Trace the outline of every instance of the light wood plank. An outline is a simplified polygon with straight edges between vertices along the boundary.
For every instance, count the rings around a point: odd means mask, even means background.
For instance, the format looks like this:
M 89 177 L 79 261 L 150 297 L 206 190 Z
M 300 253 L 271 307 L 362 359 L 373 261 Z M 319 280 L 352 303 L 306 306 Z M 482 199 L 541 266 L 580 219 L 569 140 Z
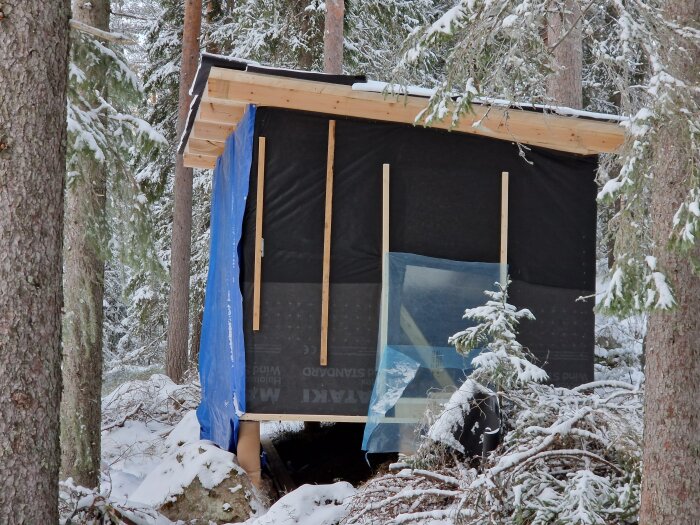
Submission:
M 321 335 L 320 354 L 320 366 L 327 366 L 328 358 L 328 331 L 329 321 L 328 317 L 330 294 L 330 262 L 332 215 L 333 183 L 333 171 L 335 144 L 335 120 L 329 120 L 327 156 L 326 190 L 325 201 L 324 240 L 322 287 Z
M 206 140 L 216 142 L 224 143 L 228 137 L 235 129 L 235 125 L 220 124 L 202 121 L 195 121 L 192 127 L 190 135 L 190 140 L 195 139 Z
M 207 140 L 197 139 L 190 137 L 187 146 L 189 153 L 218 157 L 224 151 L 224 142 L 215 142 Z
M 321 422 L 341 422 L 364 423 L 367 421 L 367 416 L 328 415 L 293 414 L 257 413 L 259 414 L 245 413 L 238 418 L 242 421 L 298 421 Z
M 216 68 L 212 68 L 207 87 L 203 95 L 203 103 L 215 103 L 254 104 L 393 122 L 414 123 L 416 116 L 427 106 L 427 99 L 413 96 L 384 98 L 384 94 L 356 91 L 347 86 Z M 475 105 L 473 114 L 464 114 L 454 129 L 448 115 L 443 121 L 433 123 L 432 127 L 485 136 L 581 154 L 592 154 L 617 151 L 624 138 L 624 129 L 617 123 L 547 114 L 532 111 Z
M 231 101 L 215 102 L 202 100 L 198 112 L 196 119 L 197 122 L 206 122 L 231 126 L 237 124 L 243 116 L 246 105 L 238 103 L 231 103 Z
M 502 172 L 501 206 L 500 250 L 500 256 L 501 272 L 500 281 L 502 286 L 506 286 L 507 274 L 507 256 L 508 234 L 508 222 L 509 184 L 509 172 Z
M 256 223 L 254 273 L 253 308 L 253 331 L 260 331 L 260 325 L 261 278 L 262 254 L 262 249 L 263 238 L 262 234 L 263 222 L 264 186 L 266 143 L 266 137 L 259 137 L 258 158 L 256 209 Z
M 202 169 L 213 169 L 216 167 L 217 157 L 192 153 L 185 152 L 183 155 L 183 160 L 185 167 L 197 168 Z
M 390 187 L 390 164 L 383 164 L 383 175 L 382 208 L 382 249 L 383 265 L 384 263 L 385 257 L 389 252 L 389 231 L 390 221 L 389 217 L 390 205 L 389 191 Z
M 380 346 L 379 351 L 382 352 L 387 342 L 388 310 L 388 275 L 387 260 L 390 247 L 389 237 L 390 231 L 390 164 L 383 164 L 382 177 L 382 289 L 380 301 L 380 332 L 379 336 Z

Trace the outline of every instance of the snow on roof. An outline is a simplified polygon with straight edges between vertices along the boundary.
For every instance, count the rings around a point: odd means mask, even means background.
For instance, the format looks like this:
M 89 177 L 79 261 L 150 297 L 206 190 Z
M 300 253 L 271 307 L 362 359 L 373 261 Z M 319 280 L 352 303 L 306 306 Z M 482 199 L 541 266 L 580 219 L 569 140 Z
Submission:
M 624 116 L 579 110 L 563 106 L 559 106 L 510 101 L 505 99 L 486 97 L 477 97 L 473 101 L 478 104 L 521 109 L 530 109 L 562 115 L 617 122 L 624 122 L 630 119 Z M 353 84 L 352 89 L 356 91 L 396 94 L 429 98 L 436 94 L 436 89 L 413 86 L 406 86 L 371 80 L 366 82 Z

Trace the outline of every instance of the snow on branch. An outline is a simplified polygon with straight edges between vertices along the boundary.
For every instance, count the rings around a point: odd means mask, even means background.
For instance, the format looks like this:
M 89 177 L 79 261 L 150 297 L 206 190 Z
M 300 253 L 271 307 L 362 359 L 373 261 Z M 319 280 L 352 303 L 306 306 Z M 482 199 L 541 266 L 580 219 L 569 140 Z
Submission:
M 86 33 L 96 37 L 102 40 L 122 45 L 137 45 L 138 43 L 126 36 L 120 33 L 115 33 L 102 30 L 89 25 L 74 19 L 70 19 L 70 27 L 84 33 Z

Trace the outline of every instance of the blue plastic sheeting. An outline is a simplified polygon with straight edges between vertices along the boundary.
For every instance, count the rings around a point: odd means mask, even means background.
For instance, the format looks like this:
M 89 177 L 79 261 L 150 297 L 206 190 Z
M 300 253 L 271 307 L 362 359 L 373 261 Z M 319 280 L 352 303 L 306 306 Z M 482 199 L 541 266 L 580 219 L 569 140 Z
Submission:
M 202 398 L 197 414 L 201 429 L 201 438 L 211 440 L 223 449 L 235 451 L 238 428 L 238 414 L 245 412 L 245 357 L 243 327 L 243 306 L 239 279 L 240 275 L 238 246 L 241 238 L 242 224 L 249 184 L 249 177 L 252 161 L 255 115 L 255 107 L 249 105 L 234 133 L 227 138 L 224 151 L 217 161 L 213 181 L 210 227 L 210 260 L 205 299 L 199 359 L 199 367 L 202 390 Z
M 448 337 L 470 325 L 469 321 L 462 319 L 464 310 L 484 304 L 487 299 L 483 291 L 495 289 L 501 274 L 501 264 L 453 261 L 403 253 L 389 253 L 385 262 L 385 273 L 382 297 L 382 312 L 377 373 L 369 407 L 363 442 L 363 451 L 415 453 L 428 408 L 436 410 L 457 389 L 472 370 L 471 359 L 481 351 L 477 348 L 465 357 L 447 344 Z

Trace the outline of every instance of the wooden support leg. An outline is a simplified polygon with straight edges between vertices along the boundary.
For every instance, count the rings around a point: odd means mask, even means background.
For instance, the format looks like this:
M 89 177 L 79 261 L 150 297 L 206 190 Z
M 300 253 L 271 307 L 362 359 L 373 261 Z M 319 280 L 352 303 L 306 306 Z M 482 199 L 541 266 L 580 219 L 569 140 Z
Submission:
M 241 421 L 239 429 L 238 438 L 237 455 L 239 464 L 246 472 L 254 486 L 260 489 L 261 483 L 260 441 L 260 423 L 257 421 Z

